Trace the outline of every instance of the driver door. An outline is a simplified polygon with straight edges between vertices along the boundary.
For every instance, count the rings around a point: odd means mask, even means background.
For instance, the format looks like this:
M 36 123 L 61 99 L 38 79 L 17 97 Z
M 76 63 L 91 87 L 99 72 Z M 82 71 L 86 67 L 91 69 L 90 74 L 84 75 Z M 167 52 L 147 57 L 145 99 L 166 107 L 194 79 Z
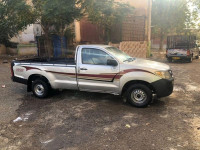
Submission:
M 115 76 L 119 73 L 119 64 L 116 66 L 107 65 L 107 61 L 113 58 L 108 54 L 102 50 L 93 48 L 83 48 L 81 51 L 81 60 L 79 63 L 77 77 L 79 88 L 82 91 L 100 92 L 107 93 L 118 93 L 119 85 L 119 81 L 114 81 Z

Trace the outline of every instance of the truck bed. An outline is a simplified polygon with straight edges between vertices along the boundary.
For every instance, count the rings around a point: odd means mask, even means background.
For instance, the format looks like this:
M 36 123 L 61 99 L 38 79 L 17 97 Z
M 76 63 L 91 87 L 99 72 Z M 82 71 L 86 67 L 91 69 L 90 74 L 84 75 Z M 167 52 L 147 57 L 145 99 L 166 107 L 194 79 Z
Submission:
M 37 57 L 37 58 L 28 59 L 16 60 L 15 63 L 30 63 L 30 64 L 32 63 L 37 64 L 35 63 L 44 64 L 61 64 L 72 65 L 76 65 L 74 58 L 51 58 L 49 59 L 45 58 L 41 58 Z

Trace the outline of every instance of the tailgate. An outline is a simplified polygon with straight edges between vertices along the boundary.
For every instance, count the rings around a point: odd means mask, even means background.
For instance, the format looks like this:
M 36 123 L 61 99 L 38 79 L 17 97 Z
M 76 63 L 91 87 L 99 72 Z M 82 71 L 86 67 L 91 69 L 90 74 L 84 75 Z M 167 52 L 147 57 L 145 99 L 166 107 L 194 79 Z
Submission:
M 167 56 L 187 56 L 187 50 L 185 49 L 168 49 L 167 52 Z

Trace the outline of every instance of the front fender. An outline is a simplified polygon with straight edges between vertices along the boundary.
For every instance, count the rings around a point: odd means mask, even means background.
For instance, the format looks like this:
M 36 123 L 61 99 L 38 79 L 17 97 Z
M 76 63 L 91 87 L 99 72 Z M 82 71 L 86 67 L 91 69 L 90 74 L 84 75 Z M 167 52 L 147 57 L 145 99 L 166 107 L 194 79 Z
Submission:
M 122 91 L 122 90 L 126 83 L 130 82 L 131 81 L 142 81 L 146 82 L 150 84 L 156 81 L 161 79 L 161 78 L 157 76 L 152 73 L 148 72 L 131 72 L 129 73 L 128 73 L 122 76 L 120 80 L 120 92 L 121 90 L 120 95 Z

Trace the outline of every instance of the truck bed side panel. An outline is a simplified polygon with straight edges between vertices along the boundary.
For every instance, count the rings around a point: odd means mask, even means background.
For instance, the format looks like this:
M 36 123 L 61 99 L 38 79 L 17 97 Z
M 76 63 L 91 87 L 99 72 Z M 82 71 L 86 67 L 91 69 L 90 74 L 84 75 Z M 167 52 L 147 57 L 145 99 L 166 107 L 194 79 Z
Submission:
M 14 67 L 13 66 L 14 76 L 16 77 L 27 80 L 32 76 L 35 75 L 39 75 L 43 76 L 48 79 L 49 83 L 50 83 L 52 88 L 55 89 L 78 89 L 76 78 L 76 66 L 74 65 L 57 64 L 51 65 L 53 64 L 40 64 L 34 63 L 36 64 L 24 63 L 16 63 Z

